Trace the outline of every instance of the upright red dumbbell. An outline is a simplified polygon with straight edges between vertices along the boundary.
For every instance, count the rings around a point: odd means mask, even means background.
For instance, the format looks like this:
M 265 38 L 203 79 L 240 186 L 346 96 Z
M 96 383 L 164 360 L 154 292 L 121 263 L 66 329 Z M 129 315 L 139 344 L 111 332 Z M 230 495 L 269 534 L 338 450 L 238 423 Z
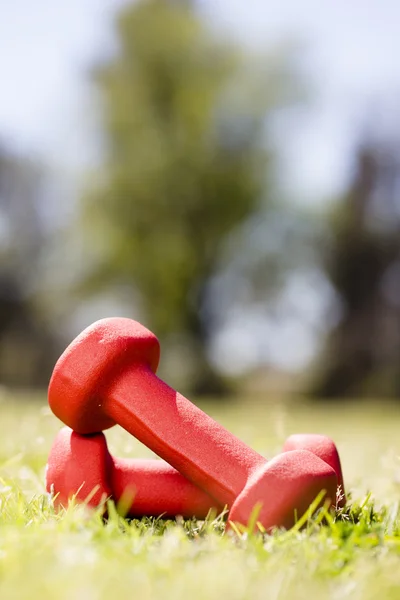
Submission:
M 51 448 L 46 469 L 46 490 L 54 493 L 56 505 L 67 506 L 72 496 L 79 502 L 86 502 L 88 506 L 97 507 L 110 497 L 117 504 L 123 499 L 130 504 L 124 506 L 127 517 L 158 516 L 173 517 L 180 515 L 185 518 L 196 517 L 203 520 L 213 508 L 219 513 L 223 508 L 212 498 L 193 484 L 163 460 L 115 458 L 109 453 L 104 433 L 83 436 L 74 432 L 69 427 L 63 427 L 58 433 Z
M 303 514 L 323 489 L 334 504 L 336 494 L 337 480 L 335 471 L 321 459 L 306 450 L 289 451 L 268 462 L 221 426 L 155 375 L 159 360 L 159 344 L 155 335 L 138 323 L 129 319 L 112 318 L 100 320 L 83 331 L 70 345 L 57 362 L 49 386 L 49 403 L 54 413 L 67 425 L 79 433 L 86 434 L 98 432 L 118 423 L 179 471 L 188 479 L 216 499 L 219 504 L 231 507 L 229 519 L 246 525 L 255 506 L 260 505 L 258 520 L 267 530 L 277 526 L 291 527 L 297 515 Z

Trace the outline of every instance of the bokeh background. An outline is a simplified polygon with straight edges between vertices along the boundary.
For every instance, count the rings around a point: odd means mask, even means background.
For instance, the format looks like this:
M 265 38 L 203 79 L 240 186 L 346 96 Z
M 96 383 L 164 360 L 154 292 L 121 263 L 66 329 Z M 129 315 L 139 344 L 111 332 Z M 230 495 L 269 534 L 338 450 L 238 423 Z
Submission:
M 100 317 L 119 315 L 138 319 L 157 334 L 163 347 L 160 374 L 171 384 L 197 397 L 204 393 L 221 399 L 240 394 L 300 395 L 322 399 L 400 397 L 400 70 L 399 3 L 393 0 L 370 3 L 340 0 L 323 6 L 315 0 L 247 0 L 156 0 L 129 2 L 110 0 L 72 0 L 64 2 L 0 2 L 0 381 L 4 388 L 45 388 L 59 353 L 81 329 Z

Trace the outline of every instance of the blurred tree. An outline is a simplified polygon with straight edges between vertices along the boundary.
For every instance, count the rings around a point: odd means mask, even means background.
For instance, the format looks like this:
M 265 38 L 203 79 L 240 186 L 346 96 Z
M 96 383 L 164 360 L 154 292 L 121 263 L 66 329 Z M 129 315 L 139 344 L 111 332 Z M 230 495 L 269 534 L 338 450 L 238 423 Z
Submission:
M 348 192 L 338 206 L 330 222 L 331 233 L 324 250 L 326 273 L 338 295 L 341 317 L 330 337 L 325 358 L 321 365 L 321 371 L 313 391 L 318 397 L 328 397 L 400 395 L 400 167 L 398 145 L 394 147 L 390 141 L 378 142 L 368 140 L 359 145 L 354 176 Z
M 207 295 L 209 281 L 215 270 L 220 251 L 228 235 L 258 209 L 261 202 L 271 202 L 271 155 L 266 134 L 267 117 L 292 96 L 293 82 L 287 57 L 280 55 L 261 62 L 248 60 L 199 17 L 190 1 L 149 0 L 128 6 L 120 13 L 116 26 L 118 49 L 116 56 L 96 70 L 95 79 L 100 93 L 104 131 L 105 160 L 95 185 L 84 200 L 84 226 L 94 266 L 83 285 L 86 292 L 96 293 L 120 282 L 139 292 L 147 322 L 165 343 L 176 336 L 197 365 L 189 386 L 197 393 L 221 392 L 224 386 L 207 358 L 207 350 L 213 326 L 207 316 Z
M 0 380 L 3 384 L 32 386 L 47 383 L 54 357 L 54 340 L 48 331 L 37 301 L 37 282 L 39 278 L 40 261 L 44 240 L 44 234 L 40 210 L 40 202 L 43 197 L 43 171 L 29 160 L 16 155 L 0 146 Z

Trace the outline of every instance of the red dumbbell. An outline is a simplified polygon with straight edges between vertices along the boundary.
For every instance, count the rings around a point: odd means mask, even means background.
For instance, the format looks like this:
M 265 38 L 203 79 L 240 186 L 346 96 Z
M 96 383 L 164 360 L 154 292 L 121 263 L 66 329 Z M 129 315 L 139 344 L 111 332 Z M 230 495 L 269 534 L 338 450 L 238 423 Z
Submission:
M 323 489 L 331 502 L 335 502 L 337 479 L 334 469 L 315 455 L 305 450 L 296 450 L 283 453 L 268 462 L 155 375 L 159 360 L 159 344 L 155 335 L 138 323 L 129 319 L 112 318 L 100 320 L 83 331 L 70 345 L 57 362 L 49 386 L 49 403 L 54 413 L 67 425 L 79 433 L 86 434 L 98 432 L 118 423 L 176 469 L 184 476 L 213 497 L 220 504 L 230 507 L 229 519 L 246 525 L 255 506 L 259 505 L 258 521 L 268 530 L 277 526 L 292 527 L 296 515 L 304 513 Z
M 346 503 L 346 499 L 341 464 L 339 454 L 336 446 L 332 439 L 327 436 L 318 434 L 292 434 L 285 442 L 283 448 L 283 452 L 301 449 L 309 450 L 318 456 L 333 468 L 336 472 L 338 483 L 337 506 L 342 508 Z
M 180 515 L 186 518 L 195 517 L 203 519 L 213 507 L 219 513 L 223 507 L 184 477 L 167 463 L 161 460 L 113 458 L 109 453 L 105 436 L 101 433 L 83 436 L 74 432 L 69 427 L 64 427 L 58 433 L 51 448 L 46 469 L 46 490 L 54 492 L 56 505 L 66 506 L 73 495 L 78 502 L 86 502 L 88 506 L 96 507 L 103 503 L 106 498 L 111 498 L 118 504 L 123 497 L 131 504 L 124 507 L 128 517 L 159 516 L 173 517 Z M 336 449 L 333 442 L 324 436 L 308 435 L 290 436 L 283 449 L 293 444 L 298 449 L 302 449 L 302 443 L 310 451 L 319 456 L 324 455 L 329 459 L 334 452 L 329 452 L 332 448 Z M 334 465 L 340 469 L 340 462 Z
M 46 469 L 46 490 L 55 494 L 55 505 L 66 506 L 73 495 L 78 502 L 86 502 L 88 506 L 96 507 L 102 504 L 107 498 L 111 498 L 117 503 L 124 497 L 128 503 L 126 517 L 158 516 L 173 517 L 179 515 L 188 518 L 193 516 L 204 519 L 213 507 L 219 512 L 223 509 L 216 501 L 185 478 L 165 461 L 150 459 L 131 459 L 115 458 L 109 453 L 104 433 L 83 436 L 74 432 L 69 427 L 63 427 L 58 433 L 51 448 Z

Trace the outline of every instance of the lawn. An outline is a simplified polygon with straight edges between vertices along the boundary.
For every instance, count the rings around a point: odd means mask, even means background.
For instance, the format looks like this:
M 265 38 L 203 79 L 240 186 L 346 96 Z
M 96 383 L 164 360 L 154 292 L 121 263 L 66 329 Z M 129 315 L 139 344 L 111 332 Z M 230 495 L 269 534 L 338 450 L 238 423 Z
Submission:
M 88 514 L 78 506 L 56 515 L 44 490 L 43 482 L 46 459 L 53 437 L 60 426 L 47 407 L 45 396 L 12 396 L 4 391 L 0 398 L 0 599 L 56 599 L 93 600 L 110 598 L 215 600 L 326 598 L 339 599 L 400 598 L 400 515 L 398 499 L 400 495 L 400 405 L 377 403 L 361 404 L 354 402 L 339 405 L 319 406 L 297 402 L 269 402 L 254 398 L 230 403 L 204 405 L 206 411 L 268 458 L 278 452 L 286 436 L 295 432 L 318 432 L 331 435 L 338 445 L 351 507 L 344 515 L 332 515 L 321 524 L 319 519 L 310 520 L 304 529 L 259 536 L 228 537 L 220 518 L 208 523 L 144 520 L 129 523 L 111 511 L 109 521 L 104 524 L 99 514 Z M 106 434 L 113 454 L 124 456 L 152 456 L 150 451 L 116 427 Z

